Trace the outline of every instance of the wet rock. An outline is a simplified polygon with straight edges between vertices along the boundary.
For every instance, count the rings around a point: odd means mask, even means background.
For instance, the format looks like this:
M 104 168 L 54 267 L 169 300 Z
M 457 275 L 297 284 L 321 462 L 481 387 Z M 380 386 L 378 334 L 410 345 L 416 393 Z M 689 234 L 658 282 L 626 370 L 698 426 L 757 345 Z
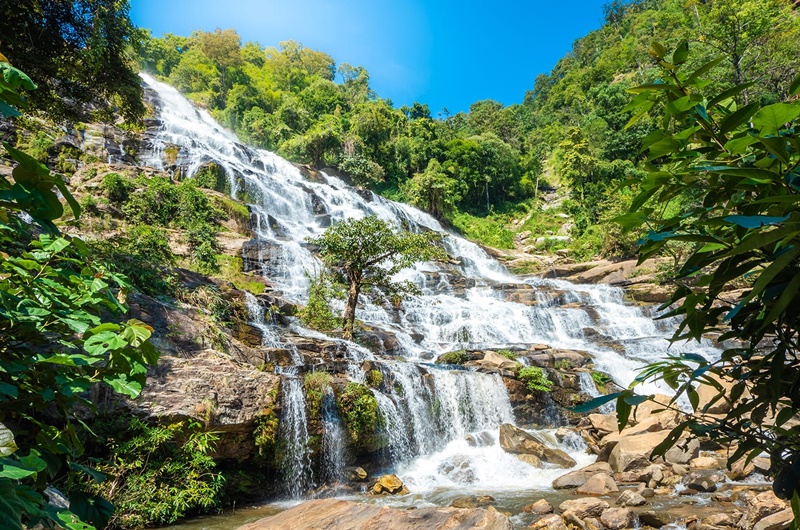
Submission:
M 495 500 L 492 496 L 486 495 L 479 496 L 471 495 L 469 496 L 464 496 L 456 498 L 450 505 L 450 507 L 459 508 L 476 508 L 489 506 L 495 502 Z
M 494 509 L 420 508 L 413 510 L 404 510 L 334 499 L 307 501 L 278 514 L 242 526 L 237 530 L 320 530 L 351 530 L 355 528 L 362 530 L 442 530 L 449 529 L 470 530 L 512 530 L 512 526 L 507 517 Z M 565 526 L 557 530 L 566 530 Z
M 748 530 L 753 530 L 756 524 L 766 519 L 770 516 L 785 510 L 788 506 L 784 501 L 780 499 L 770 490 L 751 497 L 747 501 L 747 509 L 743 518 L 738 524 L 741 529 Z
M 533 467 L 538 468 L 544 467 L 543 466 L 541 459 L 535 455 L 531 454 L 516 454 L 515 456 L 521 461 Z
M 551 515 L 547 515 L 530 525 L 529 528 L 536 530 L 569 530 L 569 529 L 564 520 L 560 515 L 552 514 Z
M 647 503 L 646 498 L 639 493 L 632 490 L 625 490 L 620 494 L 615 503 L 623 507 L 630 506 L 641 506 Z
M 551 486 L 555 489 L 568 489 L 580 487 L 592 476 L 598 473 L 611 473 L 611 468 L 607 462 L 597 462 L 578 470 L 572 471 L 554 480 Z
M 589 478 L 587 481 L 578 488 L 575 493 L 579 495 L 602 496 L 620 491 L 614 479 L 607 474 L 603 473 L 598 473 Z
M 620 530 L 626 528 L 630 528 L 634 527 L 636 520 L 635 514 L 629 509 L 622 507 L 617 508 L 611 508 L 604 511 L 600 517 L 600 520 L 603 525 L 610 530 Z
M 483 359 L 467 363 L 469 365 L 478 367 L 480 371 L 499 372 L 497 373 L 509 371 L 512 372 L 521 365 L 519 362 L 511 360 L 492 351 L 486 351 Z
M 531 434 L 510 424 L 503 424 L 500 428 L 500 446 L 507 452 L 515 454 L 532 454 L 536 456 L 544 462 L 557 465 L 566 468 L 574 467 L 576 464 L 575 460 L 563 451 L 548 447 L 541 441 Z
M 559 509 L 562 513 L 568 511 L 572 511 L 581 519 L 592 516 L 599 517 L 602 513 L 602 512 L 610 507 L 608 503 L 599 499 L 593 498 L 579 498 L 581 499 L 576 499 L 564 501 L 559 505 Z
M 526 506 L 522 510 L 527 513 L 540 514 L 548 514 L 553 512 L 554 510 L 553 506 L 545 499 L 541 499 Z
M 483 431 L 476 433 L 471 433 L 465 436 L 465 439 L 470 446 L 475 447 L 485 447 L 489 446 L 494 445 L 494 439 L 491 433 L 487 431 Z
M 710 516 L 702 520 L 703 524 L 711 526 L 735 526 L 741 517 L 741 513 L 738 517 L 734 517 L 733 514 L 725 513 L 718 513 Z
M 352 471 L 351 476 L 352 480 L 357 481 L 365 481 L 368 477 L 367 472 L 361 467 L 357 467 Z
M 383 495 L 387 494 L 396 495 L 401 495 L 408 494 L 409 490 L 405 486 L 401 480 L 394 474 L 388 474 L 380 477 L 370 489 L 369 493 L 372 495 Z
M 717 482 L 725 479 L 721 475 L 704 473 L 691 472 L 680 481 L 688 488 L 700 492 L 713 492 L 717 490 Z
M 583 530 L 588 530 L 587 526 L 583 519 L 576 514 L 573 510 L 567 510 L 562 513 L 561 516 L 566 524 L 571 528 Z
M 464 455 L 455 455 L 445 461 L 437 468 L 440 473 L 446 476 L 452 481 L 463 484 L 472 484 L 478 479 L 471 467 L 470 459 Z
M 745 463 L 745 459 L 743 458 L 733 463 L 730 470 L 726 472 L 728 478 L 733 481 L 739 481 L 745 479 L 756 471 L 756 467 L 753 462 Z

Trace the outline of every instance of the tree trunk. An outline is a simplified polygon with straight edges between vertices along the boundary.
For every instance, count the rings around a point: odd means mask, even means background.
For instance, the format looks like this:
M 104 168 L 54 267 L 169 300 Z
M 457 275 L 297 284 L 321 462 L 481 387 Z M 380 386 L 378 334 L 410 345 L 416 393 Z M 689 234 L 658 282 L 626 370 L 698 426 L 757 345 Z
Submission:
M 357 282 L 351 281 L 348 293 L 348 297 L 344 313 L 342 319 L 342 335 L 344 339 L 351 340 L 353 337 L 353 333 L 355 316 L 355 312 L 360 292 L 360 286 Z

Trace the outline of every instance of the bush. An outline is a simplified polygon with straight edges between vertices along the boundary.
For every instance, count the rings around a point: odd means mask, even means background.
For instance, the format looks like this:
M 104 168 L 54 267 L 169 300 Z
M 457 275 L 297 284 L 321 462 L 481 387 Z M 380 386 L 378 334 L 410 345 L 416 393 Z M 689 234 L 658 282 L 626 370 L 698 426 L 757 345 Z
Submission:
M 100 189 L 112 203 L 121 204 L 125 203 L 128 199 L 129 193 L 133 187 L 131 181 L 117 173 L 108 173 L 101 179 Z
M 325 391 L 331 385 L 332 377 L 328 372 L 322 371 L 317 371 L 306 374 L 304 378 L 304 386 L 306 397 L 307 408 L 309 413 L 309 418 L 315 418 L 319 417 L 322 407 L 322 402 Z
M 526 384 L 527 388 L 531 391 L 549 392 L 553 385 L 542 368 L 536 367 L 524 367 L 519 372 L 518 376 L 521 381 Z
M 383 381 L 383 376 L 381 372 L 377 369 L 373 369 L 368 372 L 366 376 L 366 382 L 369 387 L 378 389 L 382 385 Z
M 436 364 L 441 364 L 462 365 L 469 361 L 470 359 L 469 355 L 463 350 L 458 350 L 456 351 L 448 352 L 442 355 L 436 360 Z
M 608 375 L 601 372 L 594 371 L 590 374 L 595 385 L 600 392 L 604 393 L 608 392 L 607 391 L 606 385 L 612 381 L 612 379 Z
M 505 349 L 501 349 L 503 350 L 498 350 L 496 353 L 501 356 L 513 361 L 516 361 L 516 355 L 511 350 Z
M 560 359 L 554 363 L 554 368 L 561 371 L 574 369 L 572 368 L 574 368 L 573 362 L 568 359 Z
M 325 272 L 316 272 L 312 274 L 307 273 L 310 282 L 308 300 L 305 306 L 299 310 L 298 315 L 303 324 L 311 328 L 321 331 L 331 331 L 340 327 L 342 323 L 341 318 L 335 315 L 331 308 L 331 301 L 341 296 L 341 289 L 336 287 L 330 275 Z
M 224 482 L 223 475 L 214 471 L 216 466 L 210 454 L 218 438 L 215 433 L 205 432 L 198 422 L 178 423 L 167 426 L 148 426 L 135 417 L 130 417 L 130 429 L 123 435 L 111 434 L 109 462 L 99 469 L 114 478 L 94 486 L 96 490 L 114 503 L 116 510 L 109 524 L 110 528 L 138 528 L 158 524 L 169 524 L 191 512 L 209 510 L 215 506 Z
M 379 424 L 378 404 L 376 399 L 368 387 L 351 381 L 340 393 L 337 400 L 337 405 L 341 416 L 352 440 L 356 442 L 375 432 Z

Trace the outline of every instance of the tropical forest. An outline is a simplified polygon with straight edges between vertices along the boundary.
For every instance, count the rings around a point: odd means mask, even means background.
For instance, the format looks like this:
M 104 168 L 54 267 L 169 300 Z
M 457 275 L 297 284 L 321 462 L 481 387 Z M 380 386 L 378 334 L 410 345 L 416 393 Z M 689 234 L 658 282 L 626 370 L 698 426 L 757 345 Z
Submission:
M 143 0 L 21 0 L 0 6 L 0 529 L 135 530 L 147 528 L 182 530 L 513 530 L 779 530 L 800 528 L 800 73 L 800 3 L 789 0 L 609 0 L 561 58 L 541 71 L 525 71 L 529 84 L 510 102 L 476 97 L 462 110 L 381 95 L 387 68 L 302 44 L 302 24 L 328 12 L 307 10 L 297 20 L 297 38 L 279 40 L 266 28 L 252 41 L 249 29 L 198 24 L 194 31 L 163 31 L 139 22 Z M 516 72 L 477 64 L 470 74 L 503 86 Z M 221 8 L 257 19 L 251 3 L 233 0 Z M 579 9 L 552 5 L 572 18 L 590 17 Z M 336 0 L 336 9 L 356 9 L 349 0 Z M 505 52 L 536 56 L 534 48 Z

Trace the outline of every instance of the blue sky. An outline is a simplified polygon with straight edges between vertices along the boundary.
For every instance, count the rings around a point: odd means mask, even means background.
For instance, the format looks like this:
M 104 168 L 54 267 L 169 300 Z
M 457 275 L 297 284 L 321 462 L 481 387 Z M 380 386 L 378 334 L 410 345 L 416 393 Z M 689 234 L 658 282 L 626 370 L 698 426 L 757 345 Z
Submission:
M 506 105 L 521 102 L 526 91 L 532 89 L 536 75 L 550 71 L 558 59 L 570 50 L 574 40 L 602 25 L 602 6 L 609 0 L 572 0 L 568 2 L 487 0 L 437 1 L 404 0 L 391 2 L 383 0 L 145 0 L 131 0 L 131 17 L 138 26 L 150 29 L 157 37 L 167 32 L 186 36 L 196 29 L 235 28 L 244 41 L 254 40 L 265 46 L 277 46 L 280 41 L 293 39 L 308 47 L 329 53 L 336 62 L 364 66 L 370 73 L 372 86 L 381 98 L 390 98 L 396 106 L 417 102 L 428 103 L 434 116 L 445 106 L 451 113 L 468 110 L 470 103 L 485 99 L 494 99 Z

